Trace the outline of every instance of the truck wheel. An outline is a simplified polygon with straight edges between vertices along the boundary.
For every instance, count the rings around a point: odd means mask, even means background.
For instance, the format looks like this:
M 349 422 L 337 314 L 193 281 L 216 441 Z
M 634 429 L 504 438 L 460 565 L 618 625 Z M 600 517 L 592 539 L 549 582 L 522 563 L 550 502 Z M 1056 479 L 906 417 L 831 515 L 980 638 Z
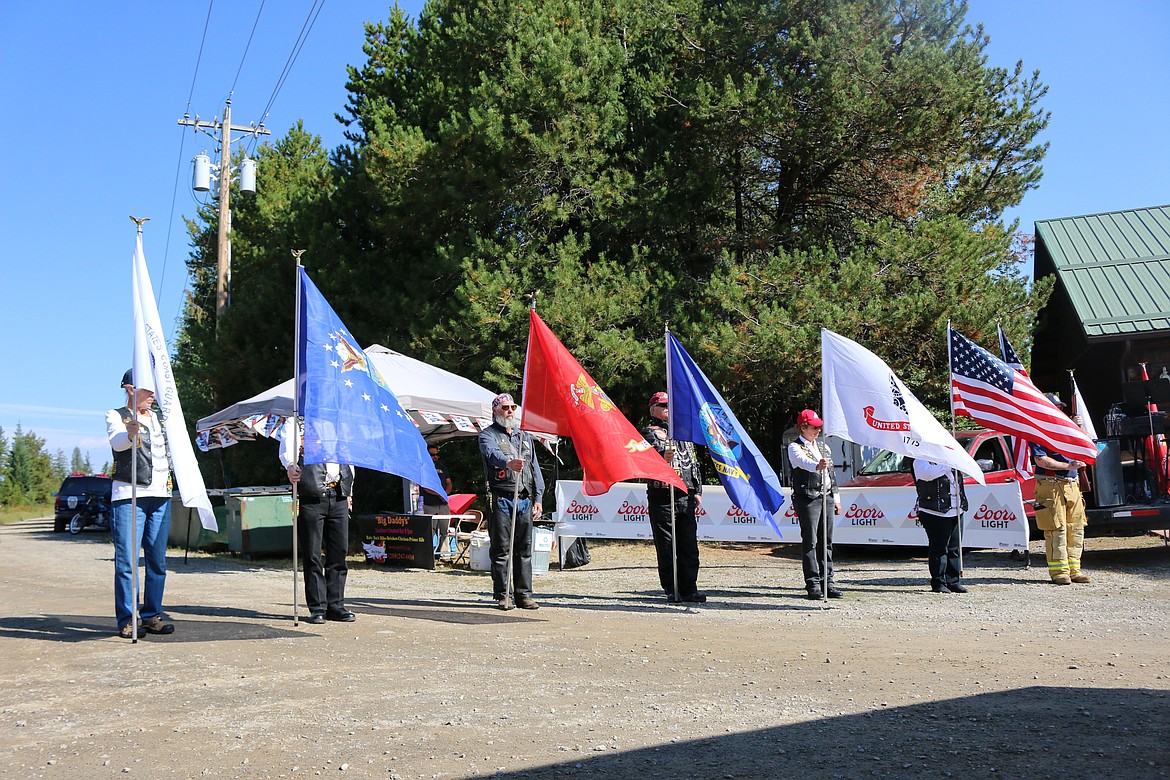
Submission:
M 62 518 L 55 517 L 54 522 L 54 528 L 53 526 L 54 533 L 64 533 L 70 520 Z

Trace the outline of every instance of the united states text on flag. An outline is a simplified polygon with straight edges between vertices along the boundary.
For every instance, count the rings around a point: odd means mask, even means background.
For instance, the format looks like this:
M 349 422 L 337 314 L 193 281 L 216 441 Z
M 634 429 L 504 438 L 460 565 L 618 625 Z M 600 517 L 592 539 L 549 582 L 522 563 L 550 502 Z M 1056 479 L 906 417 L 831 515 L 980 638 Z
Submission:
M 862 445 L 884 449 L 909 457 L 947 465 L 968 475 L 982 485 L 986 481 L 979 466 L 964 449 L 878 356 L 855 342 L 822 328 L 822 409 L 825 435 L 835 435 Z
M 1096 462 L 1097 447 L 1073 421 L 1036 389 L 1028 377 L 952 329 L 948 329 L 949 333 L 952 403 L 955 414 L 968 416 L 990 429 L 1020 437 L 1066 456 L 1089 463 Z
M 202 528 L 218 532 L 218 526 L 188 434 L 157 306 L 143 251 L 142 236 L 139 232 L 134 255 L 132 281 L 134 316 L 133 364 L 133 386 L 153 390 L 161 419 L 164 424 L 173 473 L 184 506 L 197 510 Z

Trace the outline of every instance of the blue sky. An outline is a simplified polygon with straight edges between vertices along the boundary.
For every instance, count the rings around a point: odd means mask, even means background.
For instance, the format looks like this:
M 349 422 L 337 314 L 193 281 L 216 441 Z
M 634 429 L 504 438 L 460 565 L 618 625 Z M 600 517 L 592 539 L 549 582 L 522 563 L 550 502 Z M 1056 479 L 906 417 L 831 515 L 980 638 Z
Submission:
M 131 360 L 130 276 L 134 234 L 128 215 L 151 217 L 143 232 L 146 256 L 164 325 L 175 321 L 183 304 L 188 243 L 182 218 L 194 216 L 197 201 L 190 188 L 190 160 L 201 151 L 215 152 L 210 139 L 176 125 L 185 112 L 207 119 L 218 115 L 231 92 L 234 124 L 258 123 L 313 5 L 312 0 L 267 1 L 252 40 L 247 44 L 263 0 L 222 0 L 212 5 L 208 34 L 199 53 L 209 6 L 204 2 L 45 2 L 0 2 L 0 193 L 0 295 L 0 424 L 9 438 L 18 424 L 44 438 L 50 452 L 81 447 L 97 468 L 110 457 L 104 436 L 104 411 L 123 402 L 117 381 Z M 1010 68 L 1020 58 L 1050 86 L 1044 105 L 1054 115 L 1044 138 L 1051 143 L 1041 185 L 1007 214 L 1029 231 L 1035 220 L 1170 203 L 1170 46 L 1170 4 L 1160 0 L 1120 0 L 1107 4 L 1082 0 L 971 0 L 968 22 L 982 22 L 991 37 L 990 62 Z M 389 3 L 382 0 L 332 0 L 322 9 L 264 123 L 279 138 L 299 118 L 331 148 L 341 142 L 341 128 L 332 116 L 345 105 L 345 65 L 362 63 L 363 21 L 387 18 Z M 423 4 L 417 0 L 400 4 L 414 17 Z

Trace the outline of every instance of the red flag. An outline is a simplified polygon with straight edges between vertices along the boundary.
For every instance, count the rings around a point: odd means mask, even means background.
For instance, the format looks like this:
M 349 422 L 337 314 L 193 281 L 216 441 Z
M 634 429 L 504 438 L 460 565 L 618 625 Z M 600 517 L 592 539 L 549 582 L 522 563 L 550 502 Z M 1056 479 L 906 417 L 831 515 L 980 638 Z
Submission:
M 1167 446 L 1165 436 L 1160 434 L 1145 437 L 1145 448 L 1147 464 L 1151 466 L 1155 476 L 1158 497 L 1167 494 Z M 1149 378 L 1145 363 L 1140 363 L 1142 378 L 1148 387 Z M 1159 411 L 1158 406 L 1152 402 L 1147 402 L 1148 411 L 1155 412 Z
M 669 483 L 686 492 L 686 487 L 677 474 L 622 414 L 534 311 L 530 310 L 530 333 L 524 378 L 521 429 L 550 433 L 571 438 L 584 470 L 583 491 L 586 495 L 602 495 L 616 482 L 637 478 L 646 478 Z

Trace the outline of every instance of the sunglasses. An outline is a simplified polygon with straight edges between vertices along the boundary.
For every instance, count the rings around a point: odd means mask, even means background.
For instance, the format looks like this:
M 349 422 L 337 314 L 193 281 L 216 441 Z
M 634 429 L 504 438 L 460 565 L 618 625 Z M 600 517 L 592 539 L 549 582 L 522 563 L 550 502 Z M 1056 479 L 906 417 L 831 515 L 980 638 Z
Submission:
M 502 405 L 498 407 L 501 410 L 513 410 L 517 409 L 517 405 Z
M 655 408 L 668 408 L 669 405 L 666 403 L 659 403 L 654 405 Z

